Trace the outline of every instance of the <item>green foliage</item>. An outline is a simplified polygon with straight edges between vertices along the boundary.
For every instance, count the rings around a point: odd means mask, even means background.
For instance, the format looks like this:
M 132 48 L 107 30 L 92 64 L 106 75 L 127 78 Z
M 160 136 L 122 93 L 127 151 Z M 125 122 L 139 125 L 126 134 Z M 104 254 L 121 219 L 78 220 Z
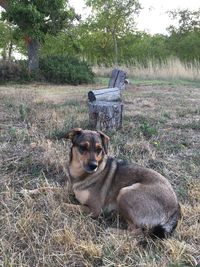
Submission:
M 28 62 L 26 60 L 22 61 L 13 62 L 9 61 L 0 61 L 0 82 L 2 83 L 13 82 L 17 82 L 38 81 L 42 79 L 44 81 L 56 83 L 64 83 L 76 85 L 84 83 L 90 83 L 94 81 L 94 75 L 91 69 L 87 63 L 76 58 L 71 56 L 52 56 L 48 57 L 40 58 L 40 68 L 38 73 L 34 76 L 34 72 L 30 74 L 27 70 L 27 66 Z M 28 111 L 21 106 L 19 111 L 22 120 L 25 119 L 26 115 Z
M 66 5 L 66 1 L 62 0 L 50 0 L 46 1 L 34 0 L 26 1 L 28 0 L 14 0 L 9 2 L 8 6 L 5 12 L 2 13 L 2 19 L 7 20 L 17 26 L 26 36 L 38 39 L 39 40 L 43 39 L 46 33 L 54 34 L 58 33 L 61 29 L 68 25 L 75 16 L 74 9 L 70 8 Z
M 37 72 L 39 68 L 39 47 L 43 42 L 46 34 L 51 34 L 55 35 L 60 32 L 64 28 L 71 28 L 71 23 L 76 17 L 74 9 L 69 7 L 65 0 L 49 0 L 45 1 L 37 0 L 14 0 L 7 2 L 6 11 L 2 13 L 2 19 L 7 21 L 11 23 L 16 26 L 16 29 L 22 33 L 26 43 L 28 52 L 28 66 L 29 72 Z
M 140 9 L 141 8 L 139 3 L 138 0 L 111 0 L 107 1 L 103 0 L 87 0 L 86 3 L 91 9 L 92 7 L 92 14 L 89 19 L 89 21 L 93 27 L 103 31 L 105 30 L 110 33 L 112 34 L 116 34 L 116 37 L 120 37 L 120 35 L 124 35 L 126 32 L 130 32 L 133 28 L 134 24 L 134 15 L 137 14 Z
M 82 25 L 80 31 L 80 39 L 79 43 L 81 48 L 80 54 L 91 64 L 99 64 L 97 65 L 103 64 L 108 66 L 113 64 L 114 60 L 115 61 L 113 49 L 113 43 L 112 38 L 110 35 L 103 31 L 95 30 L 91 30 L 89 29 L 91 28 L 86 25 Z
M 18 62 L 4 61 L 0 61 L 0 83 L 4 83 L 13 81 L 16 82 L 22 82 L 29 81 L 31 77 L 29 75 L 25 66 L 25 64 L 19 61 Z
M 167 41 L 167 45 L 169 50 L 171 50 L 172 54 L 178 56 L 182 61 L 187 62 L 195 61 L 200 61 L 200 52 L 199 45 L 200 35 L 200 31 L 193 31 L 189 32 L 186 32 L 183 34 L 173 32 Z
M 93 82 L 94 76 L 94 75 L 91 69 L 86 62 L 81 61 L 74 57 L 70 56 L 50 56 L 52 57 L 41 58 L 40 61 L 40 70 L 41 74 L 45 79 L 46 81 L 56 83 L 64 83 L 76 85 L 84 83 L 88 83 Z
M 181 9 L 169 11 L 169 16 L 173 19 L 178 19 L 178 27 L 171 25 L 168 29 L 170 33 L 175 32 L 181 34 L 182 34 L 195 31 L 200 31 L 200 8 L 196 10 L 182 9 L 181 11 Z
M 146 66 L 149 61 L 149 60 L 153 60 L 157 62 L 162 62 L 166 60 L 170 55 L 170 51 L 168 49 L 166 45 L 167 37 L 163 35 L 159 34 L 152 36 L 150 34 L 144 33 L 139 33 L 139 32 L 135 34 L 130 34 L 126 36 L 122 41 L 121 39 L 121 47 L 125 49 L 121 49 L 121 63 L 124 64 L 130 64 L 134 65 L 135 62 L 140 62 L 140 64 Z
M 148 68 L 148 62 L 158 65 L 167 62 L 169 58 L 178 57 L 189 69 L 193 63 L 198 69 L 200 62 L 200 51 L 199 47 L 200 33 L 200 9 L 192 11 L 188 10 L 176 10 L 168 13 L 173 18 L 178 19 L 178 26 L 170 26 L 168 29 L 169 35 L 156 34 L 152 36 L 148 33 L 136 31 L 134 22 L 135 16 L 139 12 L 140 8 L 138 0 L 86 0 L 86 4 L 92 9 L 92 13 L 85 21 L 75 25 L 71 24 L 77 16 L 73 9 L 68 6 L 68 1 L 60 0 L 59 1 L 53 0 L 44 1 L 38 0 L 15 0 L 9 2 L 6 12 L 3 13 L 3 18 L 15 25 L 14 27 L 7 23 L 0 23 L 0 48 L 3 48 L 3 55 L 8 59 L 13 46 L 19 48 L 24 52 L 31 38 L 36 38 L 40 43 L 40 57 L 45 57 L 61 55 L 64 56 L 71 55 L 84 60 L 90 64 L 97 65 L 113 66 L 114 64 L 121 65 L 140 65 L 145 68 Z M 26 38 L 26 46 L 21 44 Z M 32 59 L 38 58 L 37 55 L 32 55 Z M 33 63 L 33 60 L 28 61 Z
M 146 66 L 150 59 L 158 62 L 162 62 L 168 58 L 171 54 L 171 53 L 167 46 L 167 37 L 159 34 L 152 36 L 150 34 L 139 32 L 134 33 L 130 32 L 124 35 L 123 38 L 118 38 L 118 61 L 119 65 L 127 64 L 128 65 L 133 65 L 139 62 L 142 65 Z M 115 61 L 115 57 L 113 51 L 113 44 L 112 37 L 104 31 L 90 31 L 86 29 L 87 27 L 82 26 L 82 34 L 80 34 L 81 37 L 79 42 L 82 48 L 82 49 L 79 53 L 88 61 L 93 64 L 112 66 Z
M 169 14 L 172 18 L 177 20 L 178 18 L 178 27 L 176 27 L 172 25 L 168 28 L 170 35 L 167 42 L 168 47 L 173 54 L 177 56 L 182 60 L 186 62 L 191 61 L 196 61 L 194 60 L 200 61 L 200 51 L 199 47 L 200 33 L 200 9 L 193 11 L 191 11 L 187 9 L 182 9 L 184 10 L 174 10 L 170 12 L 169 13 Z
M 27 106 L 23 104 L 20 104 L 19 109 L 20 118 L 23 122 L 24 121 L 27 119 L 28 115 L 29 114 L 31 110 L 30 107 Z
M 0 21 L 0 32 L 1 36 L 0 41 L 0 48 L 4 48 L 8 45 L 10 38 L 10 30 L 8 24 L 4 23 L 5 22 Z
M 192 62 L 200 60 L 200 52 L 199 45 L 200 35 L 199 31 L 200 27 L 199 16 L 199 11 L 180 11 L 174 14 L 179 20 L 179 24 L 177 28 L 173 27 L 169 28 L 169 36 L 159 34 L 151 35 L 144 32 L 140 32 L 134 31 L 134 20 L 130 17 L 137 12 L 136 10 L 128 11 L 128 15 L 123 16 L 122 13 L 127 11 L 127 8 L 121 8 L 131 1 L 118 1 L 88 0 L 87 4 L 91 7 L 93 12 L 91 17 L 83 24 L 79 25 L 79 31 L 77 34 L 78 43 L 80 48 L 79 55 L 83 57 L 92 64 L 111 66 L 116 62 L 116 52 L 117 54 L 117 60 L 119 65 L 125 64 L 129 65 L 133 65 L 138 62 L 146 68 L 149 61 L 158 63 L 162 63 L 171 57 L 179 57 L 179 59 L 185 62 Z M 133 9 L 137 7 L 134 5 Z
M 109 38 L 112 40 L 112 49 L 111 54 L 113 54 L 115 64 L 118 65 L 119 51 L 118 52 L 119 43 L 118 45 L 119 39 L 126 35 L 126 33 L 132 31 L 134 26 L 134 15 L 137 14 L 141 7 L 138 0 L 111 0 L 107 1 L 101 0 L 87 0 L 86 3 L 88 6 L 92 8 L 92 14 L 88 21 L 89 28 L 93 30 L 93 32 L 99 32 L 106 33 L 106 39 Z
M 4 59 L 11 59 L 12 55 L 13 49 L 18 43 L 17 39 L 15 37 L 15 27 L 13 27 L 10 23 L 6 22 L 0 21 L 0 37 L 1 35 L 0 42 L 0 49 L 2 49 L 1 54 L 1 55 L 3 58 Z
M 40 52 L 41 57 L 53 56 L 60 55 L 76 55 L 81 52 L 80 44 L 76 38 L 78 35 L 79 34 L 75 27 L 69 31 L 71 32 L 61 32 L 57 34 L 59 35 L 53 35 L 47 34 L 45 37 L 43 46 L 41 47 Z
M 145 137 L 150 138 L 153 136 L 158 134 L 158 132 L 156 128 L 152 126 L 146 121 L 144 121 L 140 126 L 140 130 L 143 134 Z

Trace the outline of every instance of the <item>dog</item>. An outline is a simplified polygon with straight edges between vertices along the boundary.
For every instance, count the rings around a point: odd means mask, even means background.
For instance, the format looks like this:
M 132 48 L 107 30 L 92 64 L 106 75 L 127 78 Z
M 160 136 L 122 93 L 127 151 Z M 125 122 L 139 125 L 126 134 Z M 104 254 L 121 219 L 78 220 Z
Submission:
M 71 140 L 72 144 L 70 155 L 69 170 L 69 174 L 75 196 L 81 205 L 69 205 L 75 209 L 88 214 L 95 218 L 99 216 L 102 211 L 109 212 L 114 210 L 120 212 L 128 225 L 128 230 L 137 233 L 146 228 L 151 235 L 163 238 L 168 236 L 174 231 L 181 216 L 180 206 L 178 202 L 177 197 L 171 185 L 167 179 L 155 171 L 141 166 L 135 163 L 126 163 L 109 156 L 108 155 L 109 136 L 100 131 L 83 130 L 80 128 L 74 128 L 65 137 Z
M 62 137 L 71 140 L 72 144 L 70 153 L 70 157 L 68 169 L 73 192 L 80 205 L 66 204 L 68 209 L 77 212 L 89 214 L 95 219 L 103 212 L 109 212 L 116 211 L 120 213 L 127 223 L 129 231 L 136 235 L 144 233 L 144 229 L 153 237 L 166 238 L 174 231 L 181 216 L 181 212 L 177 197 L 171 185 L 167 179 L 155 171 L 141 166 L 135 163 L 127 163 L 109 156 L 108 153 L 109 137 L 101 131 L 84 130 L 80 128 L 75 128 Z M 39 190 L 30 190 L 34 195 Z M 43 188 L 42 192 L 47 189 Z

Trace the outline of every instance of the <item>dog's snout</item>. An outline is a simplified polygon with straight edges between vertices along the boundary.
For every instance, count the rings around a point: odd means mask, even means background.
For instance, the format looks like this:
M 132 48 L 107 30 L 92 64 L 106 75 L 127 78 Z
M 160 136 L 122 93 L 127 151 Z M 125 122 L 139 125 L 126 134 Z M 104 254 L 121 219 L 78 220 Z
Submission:
M 97 162 L 96 161 L 92 161 L 88 163 L 88 166 L 91 171 L 94 171 L 98 166 Z

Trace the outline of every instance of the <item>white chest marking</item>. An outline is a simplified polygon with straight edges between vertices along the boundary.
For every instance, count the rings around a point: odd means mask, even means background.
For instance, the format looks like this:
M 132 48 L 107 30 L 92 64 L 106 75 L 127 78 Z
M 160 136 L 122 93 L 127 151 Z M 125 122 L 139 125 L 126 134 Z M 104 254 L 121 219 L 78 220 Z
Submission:
M 74 192 L 77 199 L 81 204 L 85 204 L 89 198 L 90 194 L 89 190 L 75 190 Z

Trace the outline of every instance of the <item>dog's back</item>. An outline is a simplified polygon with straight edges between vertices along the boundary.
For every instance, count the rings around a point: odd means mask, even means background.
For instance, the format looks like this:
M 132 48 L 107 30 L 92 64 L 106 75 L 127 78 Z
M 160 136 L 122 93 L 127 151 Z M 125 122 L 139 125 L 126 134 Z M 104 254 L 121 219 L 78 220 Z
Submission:
M 140 227 L 149 227 L 151 236 L 157 236 L 161 238 L 167 237 L 171 233 L 173 232 L 177 225 L 177 223 L 181 216 L 180 207 L 175 193 L 171 185 L 167 179 L 153 170 L 146 168 L 134 163 L 130 164 L 122 161 L 117 161 L 117 168 L 115 176 L 113 180 L 112 188 L 110 190 L 109 196 L 110 198 L 113 191 L 113 197 L 117 199 L 117 204 L 120 211 L 127 220 L 129 224 L 129 228 Z M 117 193 L 117 197 L 114 194 Z

